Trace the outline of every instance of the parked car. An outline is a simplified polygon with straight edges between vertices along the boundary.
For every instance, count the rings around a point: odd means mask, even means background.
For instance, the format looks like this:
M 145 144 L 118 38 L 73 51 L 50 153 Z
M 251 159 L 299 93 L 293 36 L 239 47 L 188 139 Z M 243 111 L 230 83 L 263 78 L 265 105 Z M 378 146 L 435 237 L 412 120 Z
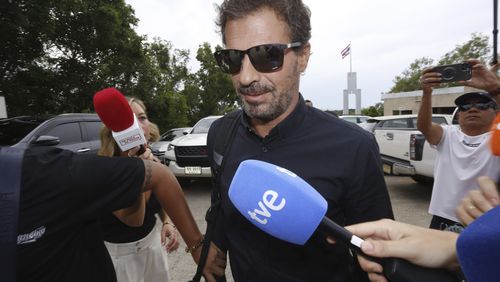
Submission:
M 174 128 L 167 131 L 161 135 L 159 140 L 157 142 L 153 142 L 150 147 L 152 152 L 162 163 L 166 164 L 165 153 L 166 152 L 169 145 L 174 139 L 181 137 L 189 133 L 192 128 L 193 127 L 183 127 L 181 128 Z
M 191 178 L 208 177 L 212 176 L 209 164 L 207 148 L 207 137 L 208 131 L 213 122 L 223 116 L 210 116 L 200 119 L 188 134 L 184 136 L 171 141 L 165 154 L 166 162 L 174 174 L 178 177 L 180 181 L 185 180 L 190 180 Z
M 365 121 L 370 118 L 370 116 L 356 115 L 343 115 L 338 117 L 340 118 L 353 123 L 359 124 Z
M 375 127 L 380 120 L 379 117 L 371 117 L 358 124 L 360 127 L 372 133 L 374 133 L 374 131 Z
M 22 116 L 4 119 L 0 119 L 0 146 L 10 146 L 24 149 L 37 146 L 52 146 L 70 150 L 77 153 L 83 153 L 96 154 L 100 147 L 99 133 L 102 126 L 102 123 L 96 114 L 74 113 L 69 113 L 45 118 L 29 116 Z
M 432 181 L 434 164 L 436 152 L 425 139 L 424 135 L 417 129 L 417 115 L 401 115 L 377 117 L 372 119 L 376 125 L 373 130 L 374 135 L 379 147 L 383 165 L 384 172 L 388 174 L 411 176 L 416 182 L 428 182 Z M 439 124 L 452 124 L 452 115 L 436 114 L 432 114 L 432 122 Z

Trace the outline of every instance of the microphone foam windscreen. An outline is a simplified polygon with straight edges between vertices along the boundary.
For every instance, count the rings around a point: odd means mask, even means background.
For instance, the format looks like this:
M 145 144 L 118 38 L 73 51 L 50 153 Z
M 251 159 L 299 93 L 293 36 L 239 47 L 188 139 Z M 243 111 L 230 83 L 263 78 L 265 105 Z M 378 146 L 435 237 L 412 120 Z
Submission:
M 500 156 L 500 113 L 498 113 L 492 127 L 491 146 L 492 153 L 496 156 Z
M 486 282 L 500 281 L 500 273 L 498 270 L 500 259 L 500 226 L 499 222 L 500 214 L 500 206 L 498 206 L 482 215 L 465 228 L 460 235 L 456 244 L 458 256 L 461 268 L 466 277 L 467 281 L 473 282 L 477 281 Z
M 232 180 L 229 190 L 229 197 L 231 201 L 242 215 L 260 229 L 273 236 L 291 243 L 302 245 L 310 238 L 326 214 L 327 202 L 314 188 L 294 173 L 276 165 L 256 160 L 246 160 L 241 162 Z
M 93 98 L 94 108 L 103 123 L 114 132 L 120 132 L 132 126 L 134 122 L 134 115 L 132 109 L 123 94 L 114 88 L 106 88 L 96 93 Z

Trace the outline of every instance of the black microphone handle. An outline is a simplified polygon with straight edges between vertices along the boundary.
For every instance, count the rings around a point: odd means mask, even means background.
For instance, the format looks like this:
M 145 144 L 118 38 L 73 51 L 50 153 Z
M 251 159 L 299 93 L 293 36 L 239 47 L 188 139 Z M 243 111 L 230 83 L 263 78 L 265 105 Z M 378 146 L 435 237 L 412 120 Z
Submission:
M 455 282 L 462 280 L 444 269 L 422 267 L 411 263 L 405 260 L 397 258 L 377 258 L 364 254 L 359 247 L 351 242 L 352 240 L 359 241 L 359 238 L 343 227 L 337 224 L 325 216 L 319 225 L 318 229 L 327 234 L 332 236 L 336 241 L 343 244 L 353 251 L 367 259 L 378 263 L 382 265 L 384 270 L 384 275 L 389 281 L 396 282 Z
M 134 155 L 138 156 L 142 155 L 146 150 L 146 146 L 143 144 L 144 145 L 140 145 L 140 147 L 136 154 Z

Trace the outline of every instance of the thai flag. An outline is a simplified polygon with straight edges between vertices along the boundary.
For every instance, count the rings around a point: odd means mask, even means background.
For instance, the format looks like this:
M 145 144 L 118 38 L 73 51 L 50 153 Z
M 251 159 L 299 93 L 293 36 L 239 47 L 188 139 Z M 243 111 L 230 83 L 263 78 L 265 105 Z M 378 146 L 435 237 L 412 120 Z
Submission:
M 350 54 L 350 46 L 351 44 L 348 45 L 348 46 L 344 48 L 341 52 L 342 58 L 343 59 Z

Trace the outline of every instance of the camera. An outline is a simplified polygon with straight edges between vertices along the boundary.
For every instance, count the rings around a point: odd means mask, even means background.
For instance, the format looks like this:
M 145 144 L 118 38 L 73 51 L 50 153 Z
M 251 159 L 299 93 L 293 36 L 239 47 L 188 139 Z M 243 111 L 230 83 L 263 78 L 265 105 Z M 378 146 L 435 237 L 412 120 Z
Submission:
M 465 81 L 471 79 L 472 75 L 472 66 L 468 63 L 461 63 L 457 64 L 454 64 L 438 66 L 433 68 L 433 72 L 441 73 L 442 77 L 442 82 L 448 82 Z

